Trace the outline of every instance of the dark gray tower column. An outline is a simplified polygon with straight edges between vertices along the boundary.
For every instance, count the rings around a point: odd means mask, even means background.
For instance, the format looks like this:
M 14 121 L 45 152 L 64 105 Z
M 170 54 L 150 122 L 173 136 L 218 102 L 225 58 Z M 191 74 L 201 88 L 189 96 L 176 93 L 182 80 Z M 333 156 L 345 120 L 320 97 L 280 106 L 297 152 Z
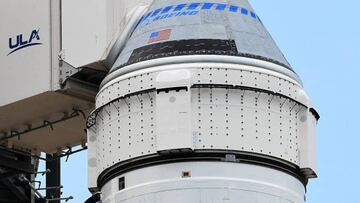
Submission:
M 46 158 L 48 160 L 46 163 L 46 170 L 51 170 L 49 171 L 51 172 L 46 174 L 46 188 L 50 188 L 59 187 L 61 184 L 61 159 L 57 157 L 57 155 L 56 154 L 52 155 L 48 154 L 47 153 Z M 61 197 L 61 189 L 59 188 L 57 189 L 47 189 L 46 192 L 46 198 L 49 199 L 56 199 Z M 62 201 L 58 200 L 54 200 L 56 201 L 52 201 L 52 203 L 59 203 Z

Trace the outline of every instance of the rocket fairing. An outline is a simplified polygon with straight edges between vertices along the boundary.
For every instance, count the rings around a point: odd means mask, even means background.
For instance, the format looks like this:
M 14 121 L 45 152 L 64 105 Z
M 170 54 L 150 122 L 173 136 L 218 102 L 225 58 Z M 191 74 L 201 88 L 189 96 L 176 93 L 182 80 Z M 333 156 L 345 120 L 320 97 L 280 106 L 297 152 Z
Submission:
M 212 0 L 208 1 L 172 0 L 154 0 L 139 16 L 125 42 L 118 49 L 118 54 L 113 54 L 113 64 L 109 74 L 104 80 L 96 99 L 96 109 L 88 119 L 89 171 L 89 189 L 93 192 L 101 191 L 101 202 L 120 202 L 124 203 L 137 202 L 255 202 L 305 202 L 305 193 L 308 179 L 317 177 L 316 170 L 316 125 L 319 117 L 303 88 L 301 81 L 281 52 L 265 28 L 258 15 L 246 0 Z

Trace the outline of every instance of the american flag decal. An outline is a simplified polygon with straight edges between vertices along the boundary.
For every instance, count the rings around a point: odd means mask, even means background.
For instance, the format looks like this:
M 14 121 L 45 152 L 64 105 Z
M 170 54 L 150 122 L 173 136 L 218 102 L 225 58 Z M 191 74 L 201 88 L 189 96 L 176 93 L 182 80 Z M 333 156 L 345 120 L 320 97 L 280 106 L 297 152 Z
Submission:
M 158 42 L 159 41 L 168 40 L 170 37 L 172 30 L 173 29 L 165 29 L 167 30 L 163 30 L 151 33 L 150 37 L 148 41 L 148 43 Z

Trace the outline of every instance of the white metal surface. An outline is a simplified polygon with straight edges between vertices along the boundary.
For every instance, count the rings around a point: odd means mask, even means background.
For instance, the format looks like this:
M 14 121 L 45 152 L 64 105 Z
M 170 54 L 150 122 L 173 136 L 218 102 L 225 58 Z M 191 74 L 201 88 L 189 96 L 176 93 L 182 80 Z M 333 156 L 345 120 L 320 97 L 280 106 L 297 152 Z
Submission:
M 79 0 L 75 1 L 71 0 L 62 0 L 62 30 L 63 50 L 65 59 L 71 64 L 76 67 L 80 67 L 95 62 L 106 59 L 112 47 L 115 40 L 126 31 L 126 26 L 131 19 L 134 8 L 143 7 L 151 3 L 151 1 L 141 0 L 128 1 L 124 0 Z
M 76 67 L 79 67 L 100 59 L 108 43 L 107 34 L 107 1 L 95 0 L 62 0 L 62 46 L 66 61 Z
M 299 84 L 295 81 L 283 75 L 263 69 L 238 64 L 200 63 L 191 64 L 177 64 L 128 73 L 104 85 L 97 97 L 97 108 L 105 107 L 99 112 L 96 121 L 96 125 L 89 129 L 92 139 L 89 143 L 89 147 L 98 154 L 89 154 L 92 165 L 89 169 L 91 174 L 89 182 L 96 183 L 96 177 L 104 170 L 118 162 L 166 150 L 177 149 L 196 149 L 231 150 L 249 152 L 275 157 L 292 163 L 310 171 L 309 176 L 316 174 L 315 144 L 316 134 L 309 131 L 315 130 L 316 118 L 309 112 L 310 102 Z M 230 85 L 242 87 L 243 89 L 206 88 L 190 88 L 196 84 Z M 187 87 L 189 91 L 184 90 L 176 91 L 164 91 L 140 94 L 135 93 L 154 88 L 158 90 L 175 87 Z M 137 138 L 136 142 L 128 142 L 128 138 Z M 150 109 L 145 105 L 151 101 Z M 127 95 L 131 96 L 115 101 Z M 132 119 L 123 121 L 123 117 Z M 137 124 L 133 121 L 142 121 Z M 115 136 L 118 141 L 114 143 Z
M 303 185 L 295 178 L 285 173 L 271 169 L 252 165 L 233 163 L 201 162 L 190 163 L 176 163 L 150 167 L 126 173 L 121 176 L 115 178 L 104 186 L 102 190 L 102 203 L 109 203 L 151 202 L 162 203 L 166 203 L 170 202 L 179 203 L 186 202 L 193 203 L 204 202 L 209 203 L 216 202 L 237 203 L 241 202 L 252 203 L 305 203 L 305 190 Z M 125 188 L 119 191 L 119 179 L 124 177 L 125 183 Z M 185 171 L 189 176 L 183 177 Z
M 194 149 L 194 141 L 192 137 L 192 131 L 191 126 L 192 122 L 191 109 L 192 109 L 191 102 L 191 95 L 189 91 L 183 90 L 177 91 L 179 92 L 173 91 L 165 92 L 161 92 L 156 95 L 156 148 L 159 152 L 168 150 L 185 149 Z
M 297 81 L 292 78 L 282 74 L 275 70 L 267 70 L 267 68 L 263 68 L 263 61 L 256 60 L 250 65 L 240 65 L 242 61 L 233 61 L 236 62 L 240 62 L 239 64 L 232 61 L 228 63 L 220 62 L 197 62 L 194 60 L 191 62 L 186 62 L 182 63 L 176 60 L 174 64 L 168 63 L 164 64 L 159 62 L 160 65 L 155 64 L 151 67 L 146 66 L 133 69 L 123 70 L 129 68 L 127 67 L 119 70 L 120 74 L 111 74 L 104 79 L 107 83 L 104 83 L 97 96 L 96 102 L 96 106 L 99 107 L 117 98 L 127 94 L 153 88 L 155 87 L 155 79 L 158 72 L 162 71 L 184 69 L 191 69 L 191 81 L 188 85 L 190 86 L 196 84 L 219 84 L 249 87 L 253 87 L 256 82 L 256 88 L 264 90 L 270 90 L 276 93 L 281 93 L 305 104 L 309 101 L 305 92 L 301 90 L 302 86 Z M 124 87 L 118 89 L 117 94 L 112 94 L 111 92 L 116 90 L 118 85 Z M 232 57 L 226 57 L 221 59 L 224 61 Z M 163 60 L 170 62 L 165 58 L 156 60 L 160 61 Z M 209 70 L 213 71 L 212 75 L 208 75 L 211 74 Z M 260 62 L 257 67 L 256 62 Z M 214 71 L 219 74 L 214 75 Z M 196 59 L 196 55 L 192 57 Z M 263 77 L 258 77 L 259 75 Z
M 50 1 L 28 0 L 30 1 L 12 0 L 5 0 L 0 2 L 1 13 L 0 16 L 0 25 L 3 29 L 0 29 L 0 66 L 1 70 L 0 79 L 0 94 L 1 92 L 0 106 L 2 106 L 31 96 L 39 94 L 52 89 L 52 71 L 58 70 L 58 67 L 52 67 L 51 62 L 52 62 L 51 47 L 52 42 L 51 33 L 51 14 L 50 10 L 51 6 Z M 27 45 L 33 45 L 26 48 L 20 49 L 12 53 L 11 52 L 21 47 L 25 47 Z M 31 34 L 37 31 L 37 36 Z M 14 46 L 19 45 L 11 49 L 9 45 Z
M 279 65 L 264 61 L 261 61 L 254 59 L 242 57 L 236 57 L 221 55 L 192 55 L 190 56 L 181 56 L 162 58 L 145 61 L 129 65 L 117 70 L 112 72 L 106 77 L 102 83 L 102 86 L 106 86 L 112 80 L 116 78 L 121 78 L 122 75 L 136 71 L 140 70 L 144 72 L 152 72 L 149 70 L 155 67 L 162 67 L 168 65 L 190 63 L 222 63 L 225 61 L 229 63 L 237 64 L 241 64 L 253 67 L 257 67 L 262 69 L 266 69 L 272 71 L 268 73 L 277 74 L 273 72 L 284 74 L 289 77 L 301 84 L 301 80 L 296 73 Z
M 306 109 L 294 102 L 288 101 L 284 98 L 268 94 L 245 90 L 228 90 L 213 88 L 215 89 L 195 89 L 192 94 L 194 95 L 192 99 L 193 107 L 193 128 L 194 140 L 197 149 L 217 149 L 238 150 L 259 153 L 284 159 L 297 165 L 300 165 L 299 154 L 305 153 L 300 150 L 299 142 L 301 140 L 298 127 L 300 121 L 297 116 L 306 113 Z

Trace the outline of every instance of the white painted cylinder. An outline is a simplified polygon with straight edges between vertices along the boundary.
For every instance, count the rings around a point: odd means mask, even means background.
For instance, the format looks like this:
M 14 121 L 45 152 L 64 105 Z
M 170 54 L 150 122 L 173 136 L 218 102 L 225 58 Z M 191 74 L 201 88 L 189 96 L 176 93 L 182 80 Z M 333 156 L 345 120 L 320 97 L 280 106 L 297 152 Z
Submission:
M 149 167 L 126 173 L 113 179 L 102 188 L 103 203 L 132 203 L 136 202 L 177 203 L 197 203 L 201 202 L 206 203 L 237 203 L 241 202 L 252 203 L 301 203 L 305 202 L 305 190 L 303 185 L 294 177 L 282 172 L 259 166 L 253 165 L 234 163 L 204 162 L 186 162 L 160 165 Z M 125 180 L 125 189 L 119 189 L 119 180 Z
M 230 168 L 242 167 L 247 162 L 247 169 L 254 164 L 254 168 L 262 168 L 265 174 L 282 174 L 302 186 L 295 191 L 301 195 L 308 178 L 316 177 L 316 167 L 314 141 L 315 135 L 316 117 L 310 110 L 309 101 L 300 84 L 288 76 L 269 70 L 260 67 L 226 63 L 187 63 L 185 64 L 173 64 L 134 71 L 113 79 L 100 90 L 97 99 L 98 110 L 94 112 L 88 132 L 89 140 L 89 180 L 102 191 L 104 199 L 114 196 L 104 190 L 110 182 L 118 181 L 118 175 L 137 173 L 149 165 L 160 168 L 171 162 L 198 161 L 191 164 L 199 164 L 210 159 L 218 162 L 214 165 L 229 165 L 228 161 L 233 161 Z M 283 187 L 274 182 L 275 187 Z M 134 182 L 128 187 L 136 187 Z M 266 179 L 270 185 L 272 179 Z M 224 175 L 219 172 L 219 178 Z M 228 178 L 237 178 L 230 175 Z M 138 182 L 139 185 L 147 184 Z

